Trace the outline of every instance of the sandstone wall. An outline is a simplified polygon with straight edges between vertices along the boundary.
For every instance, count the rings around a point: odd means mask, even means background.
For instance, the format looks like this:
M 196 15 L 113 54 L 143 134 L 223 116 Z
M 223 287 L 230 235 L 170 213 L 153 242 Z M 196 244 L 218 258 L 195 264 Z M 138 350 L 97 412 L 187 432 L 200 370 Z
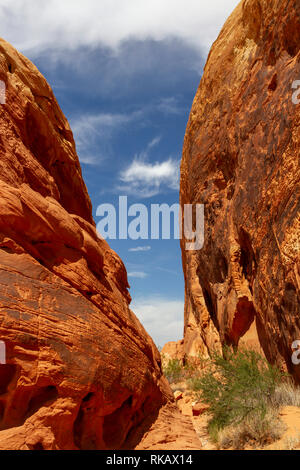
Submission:
M 7 365 L 0 365 L 0 449 L 116 449 L 129 446 L 134 447 L 141 437 L 140 426 L 150 425 L 162 405 L 172 400 L 172 393 L 161 372 L 160 356 L 153 342 L 129 308 L 130 300 L 126 271 L 122 262 L 105 241 L 98 238 L 92 216 L 91 203 L 83 180 L 71 130 L 48 84 L 33 64 L 3 40 L 0 40 L 0 80 L 4 81 L 7 89 L 5 105 L 0 105 L 0 339 L 6 341 Z
M 185 317 L 185 354 L 195 354 L 199 351 L 204 355 L 226 344 L 237 346 L 241 338 L 250 333 L 252 343 L 261 345 L 268 359 L 283 365 L 300 378 L 300 368 L 291 364 L 291 343 L 300 337 L 300 304 L 299 299 L 300 277 L 299 255 L 300 235 L 300 168 L 299 164 L 300 144 L 300 105 L 292 102 L 293 82 L 300 79 L 300 0 L 243 0 L 228 19 L 210 52 L 203 76 L 193 104 L 186 132 L 182 159 L 180 197 L 182 205 L 189 203 L 205 203 L 205 242 L 203 250 L 190 252 L 185 250 L 185 240 L 182 240 L 182 255 L 186 286 Z

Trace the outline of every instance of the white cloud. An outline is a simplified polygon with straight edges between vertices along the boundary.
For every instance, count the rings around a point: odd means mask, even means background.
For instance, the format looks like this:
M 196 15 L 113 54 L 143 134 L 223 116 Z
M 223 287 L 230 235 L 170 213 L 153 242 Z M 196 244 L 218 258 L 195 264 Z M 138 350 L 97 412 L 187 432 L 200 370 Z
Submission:
M 121 177 L 122 181 L 131 183 L 138 180 L 147 183 L 145 184 L 152 183 L 154 179 L 154 181 L 159 183 L 162 181 L 172 181 L 176 173 L 177 168 L 173 161 L 170 159 L 161 163 L 158 162 L 153 164 L 135 160 L 131 164 L 128 169 L 123 172 Z
M 155 297 L 152 297 L 136 299 L 131 307 L 145 328 L 157 345 L 163 347 L 166 342 L 171 341 L 176 341 L 183 338 L 184 301 L 153 296 Z
M 21 50 L 39 53 L 48 48 L 61 49 L 67 48 L 75 49 L 83 45 L 95 47 L 100 44 L 116 49 L 124 40 L 131 39 L 141 40 L 146 39 L 162 40 L 174 37 L 180 38 L 198 49 L 207 53 L 210 46 L 217 36 L 225 20 L 240 0 L 211 0 L 207 2 L 196 0 L 127 0 L 55 0 L 0 0 L 0 13 L 1 35 Z
M 139 247 L 131 248 L 127 251 L 132 252 L 144 252 L 149 251 L 151 250 L 151 246 L 137 246 Z
M 118 189 L 129 194 L 133 194 L 139 197 L 147 198 L 159 194 L 163 185 L 168 188 L 174 190 L 178 190 L 179 184 L 179 162 L 171 158 L 162 162 L 151 163 L 144 160 L 147 156 L 146 150 L 132 161 L 128 168 L 121 172 L 120 179 L 124 186 L 119 187 Z
M 147 277 L 147 273 L 140 271 L 136 271 L 138 272 L 130 272 L 128 273 L 128 277 L 131 278 L 143 279 Z

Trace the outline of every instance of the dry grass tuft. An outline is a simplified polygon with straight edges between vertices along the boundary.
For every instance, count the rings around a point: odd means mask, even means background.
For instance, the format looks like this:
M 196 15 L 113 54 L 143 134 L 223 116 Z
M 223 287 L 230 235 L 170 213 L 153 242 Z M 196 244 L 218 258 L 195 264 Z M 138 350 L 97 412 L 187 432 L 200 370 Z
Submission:
M 300 445 L 300 434 L 299 432 L 297 436 L 289 436 L 285 439 L 282 450 L 289 450 L 289 451 L 298 449 Z
M 243 450 L 245 446 L 254 447 L 262 447 L 271 443 L 279 439 L 285 430 L 285 426 L 278 418 L 277 411 L 268 410 L 263 420 L 260 413 L 249 416 L 245 418 L 241 423 L 229 426 L 226 427 L 219 432 L 217 438 L 219 448 L 226 449 Z
M 285 406 L 291 406 L 300 407 L 300 387 L 298 387 L 291 381 L 286 381 L 277 385 L 271 400 L 272 405 L 278 408 Z

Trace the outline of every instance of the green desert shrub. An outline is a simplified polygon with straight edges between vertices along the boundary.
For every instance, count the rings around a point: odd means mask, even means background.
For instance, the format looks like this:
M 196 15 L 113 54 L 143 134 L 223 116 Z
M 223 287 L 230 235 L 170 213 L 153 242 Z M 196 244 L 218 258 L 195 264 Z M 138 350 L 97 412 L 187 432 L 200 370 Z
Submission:
M 185 381 L 188 385 L 193 384 L 193 381 L 197 379 L 202 372 L 203 362 L 204 361 L 200 362 L 199 358 L 186 358 L 184 362 L 177 359 L 173 359 L 167 360 L 163 354 L 162 356 L 163 372 L 166 377 L 170 383 L 175 383 L 181 381 Z M 190 387 L 192 390 L 194 389 Z
M 271 400 L 274 395 L 276 388 L 282 379 L 283 375 L 277 368 L 272 366 L 256 352 L 251 350 L 242 350 L 236 353 L 226 349 L 224 356 L 216 354 L 212 357 L 213 370 L 206 372 L 203 376 L 196 379 L 193 384 L 194 390 L 198 391 L 199 397 L 203 402 L 209 405 L 209 411 L 211 415 L 211 419 L 209 423 L 209 431 L 213 439 L 217 440 L 218 432 L 228 426 L 236 426 L 249 423 L 257 425 L 254 423 L 261 423 L 262 430 L 269 420 L 268 414 L 268 410 L 271 405 Z

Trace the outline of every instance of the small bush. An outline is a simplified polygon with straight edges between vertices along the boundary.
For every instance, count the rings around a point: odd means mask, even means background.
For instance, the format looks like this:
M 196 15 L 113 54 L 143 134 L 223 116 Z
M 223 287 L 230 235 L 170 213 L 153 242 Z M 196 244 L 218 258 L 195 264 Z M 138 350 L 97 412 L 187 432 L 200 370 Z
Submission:
M 163 372 L 166 377 L 170 383 L 175 383 L 181 381 L 186 381 L 189 385 L 190 381 L 196 380 L 201 375 L 203 366 L 205 362 L 199 358 L 193 358 L 185 359 L 184 363 L 177 359 L 173 359 L 167 360 L 163 354 L 162 357 Z
M 177 359 L 170 359 L 163 367 L 163 373 L 170 383 L 174 383 L 180 381 L 181 378 L 183 373 L 183 366 L 181 362 Z
M 213 358 L 213 364 L 214 370 L 206 373 L 193 382 L 194 390 L 199 390 L 199 398 L 205 403 L 209 405 L 212 417 L 209 423 L 209 431 L 212 438 L 217 441 L 218 432 L 228 426 L 234 425 L 236 427 L 248 422 L 247 429 L 249 429 L 250 423 L 256 423 L 254 427 L 257 427 L 257 423 L 261 423 L 262 429 L 262 435 L 264 426 L 268 427 L 267 411 L 276 388 L 282 378 L 282 373 L 277 369 L 266 362 L 257 352 L 244 350 L 234 353 L 226 349 L 225 357 L 216 354 Z

